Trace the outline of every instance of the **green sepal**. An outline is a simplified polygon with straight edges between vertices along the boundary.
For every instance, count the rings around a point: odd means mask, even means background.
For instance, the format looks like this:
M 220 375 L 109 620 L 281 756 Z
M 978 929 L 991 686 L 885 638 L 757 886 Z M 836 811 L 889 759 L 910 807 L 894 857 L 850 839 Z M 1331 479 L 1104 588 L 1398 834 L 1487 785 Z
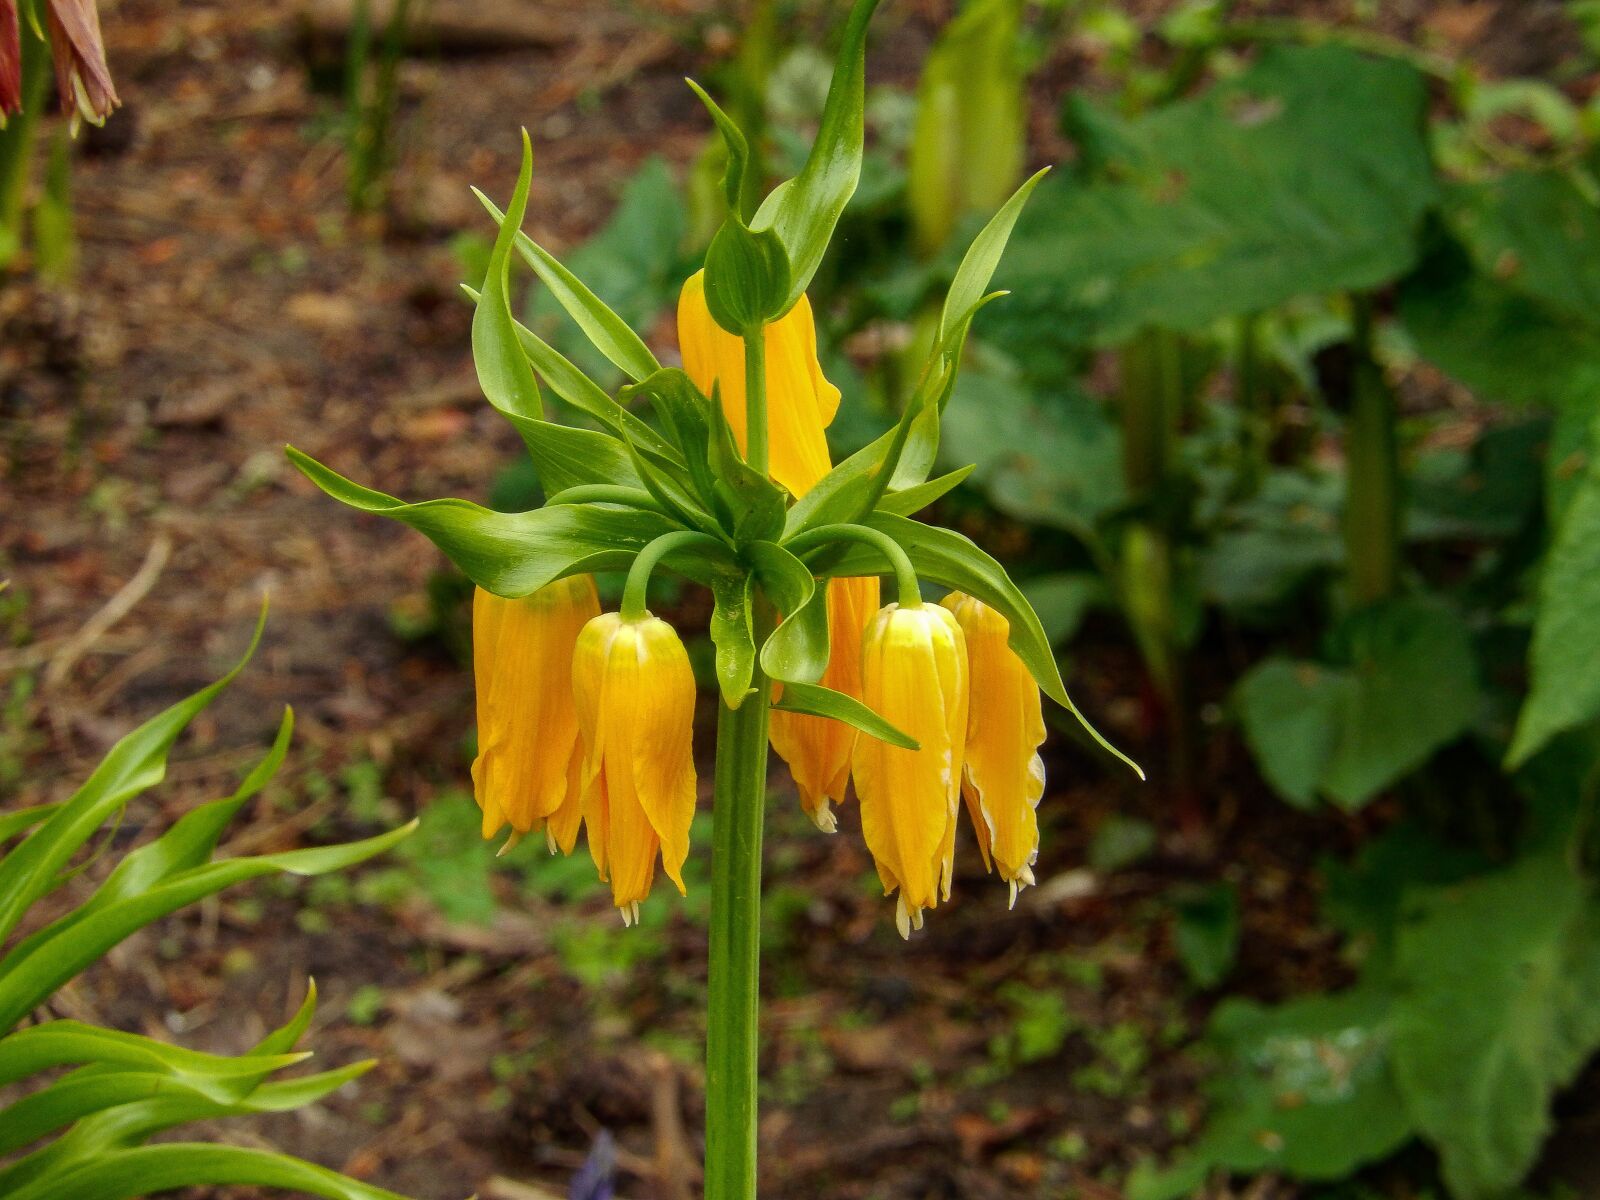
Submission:
M 742 574 L 719 576 L 711 585 L 715 607 L 709 625 L 709 632 L 715 648 L 715 671 L 723 702 L 730 710 L 736 710 L 751 693 L 755 661 L 755 649 L 753 633 L 753 597 L 750 576 Z
M 920 578 L 969 594 L 1003 614 L 1010 624 L 1009 642 L 1043 692 L 1077 718 L 1087 734 L 1099 745 L 1144 778 L 1142 769 L 1101 735 L 1082 714 L 1068 695 L 1043 628 L 1027 599 L 998 562 L 963 535 L 879 510 L 861 522 L 892 537 L 905 550 Z M 826 568 L 829 576 L 874 574 L 882 568 L 881 554 L 862 547 L 853 547 Z
M 787 298 L 777 316 L 789 310 L 803 294 L 817 270 L 839 220 L 859 181 L 864 148 L 865 46 L 867 27 L 879 0 L 856 0 L 848 19 L 816 139 L 799 175 L 773 189 L 750 222 L 753 229 L 773 229 L 786 250 L 791 273 Z
M 660 369 L 660 364 L 632 328 L 547 251 L 519 231 L 515 237 L 516 248 L 561 306 L 582 330 L 598 351 L 626 375 L 638 382 Z M 496 205 L 480 191 L 473 189 L 475 195 L 498 224 L 505 218 Z
M 411 504 L 353 483 L 290 446 L 286 448 L 291 461 L 328 495 L 355 509 L 393 518 L 424 534 L 474 582 L 494 594 L 510 598 L 525 596 L 561 578 L 580 573 L 625 569 L 646 543 L 681 526 L 664 515 L 634 509 L 601 505 L 559 505 L 521 513 L 499 513 L 461 499 L 442 499 Z M 717 564 L 708 559 L 683 571 L 697 582 L 707 583 Z
M 751 230 L 735 216 L 730 214 L 713 238 L 705 259 L 705 294 L 709 313 L 721 328 L 738 337 L 787 311 L 792 306 L 789 299 L 790 267 L 785 247 L 771 229 Z
M 818 587 L 811 571 L 795 555 L 773 542 L 761 541 L 745 546 L 745 554 L 763 590 L 780 612 L 781 620 L 762 646 L 760 659 L 765 674 L 783 682 L 815 683 L 821 679 L 829 660 L 830 649 L 825 587 Z
M 858 700 L 843 693 L 813 683 L 785 683 L 778 699 L 774 701 L 773 707 L 785 711 L 837 720 L 889 744 L 910 750 L 920 749 L 919 743 Z
M 509 278 L 511 253 L 526 212 L 532 172 L 532 147 L 526 128 L 522 132 L 522 159 L 517 184 L 507 213 L 499 219 L 499 228 L 476 305 L 471 330 L 473 360 L 479 383 L 491 404 L 503 413 L 528 418 L 543 418 L 542 401 L 534 373 L 518 342 L 509 301 Z

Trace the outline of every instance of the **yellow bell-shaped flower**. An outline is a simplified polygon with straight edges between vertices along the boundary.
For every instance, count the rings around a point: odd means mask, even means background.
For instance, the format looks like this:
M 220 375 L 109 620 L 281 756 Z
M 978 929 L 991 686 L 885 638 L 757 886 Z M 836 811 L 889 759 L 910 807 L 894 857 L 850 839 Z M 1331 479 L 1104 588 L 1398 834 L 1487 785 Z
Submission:
M 607 880 L 626 924 L 638 920 L 638 905 L 650 892 L 658 850 L 666 873 L 683 893 L 682 867 L 687 856 L 696 795 L 692 732 L 696 686 L 686 650 L 671 625 L 648 615 L 632 622 L 614 612 L 592 618 L 579 636 L 572 662 L 572 683 L 583 744 L 582 801 L 589 848 L 602 880 Z
M 837 823 L 829 803 L 843 802 L 858 732 L 853 727 L 833 719 L 773 710 L 770 721 L 770 744 L 789 766 L 806 813 L 823 832 L 833 832 Z M 862 642 L 867 624 L 879 608 L 879 580 L 872 576 L 829 579 L 826 597 L 830 634 L 830 656 L 821 684 L 857 699 L 862 699 Z
M 897 925 L 903 937 L 922 925 L 922 912 L 949 896 L 960 782 L 968 721 L 968 655 L 962 629 L 948 609 L 925 603 L 910 608 L 892 604 L 880 610 L 865 633 L 862 663 L 862 698 L 865 704 L 918 742 L 919 748 L 911 751 L 868 736 L 858 737 L 853 754 L 853 776 L 861 810 L 864 839 L 874 858 L 886 895 L 898 890 Z
M 583 574 L 553 583 L 524 598 L 507 599 L 477 588 L 473 605 L 473 651 L 478 727 L 478 753 L 472 767 L 475 798 L 482 811 L 482 834 L 488 839 L 508 823 L 518 838 L 544 825 L 550 849 L 571 853 L 581 821 L 579 732 L 571 685 L 573 649 L 584 624 L 600 612 L 593 578 Z
M 1009 621 L 997 610 L 957 591 L 941 602 L 955 617 L 965 635 L 970 669 L 970 701 L 962 788 L 986 867 L 998 870 L 1009 886 L 1012 905 L 1020 888 L 1035 882 L 1032 868 L 1038 854 L 1039 832 L 1036 810 L 1044 791 L 1044 764 L 1038 752 L 1046 736 L 1039 688 L 1027 668 L 1008 643 Z
M 823 375 L 817 352 L 813 312 L 804 294 L 784 317 L 767 325 L 764 329 L 769 442 L 770 476 L 797 497 L 812 488 L 831 468 L 825 431 L 837 412 L 841 393 Z M 741 452 L 746 449 L 746 394 L 744 346 L 742 340 L 716 325 L 706 303 L 704 271 L 692 275 L 682 289 L 676 318 L 684 370 L 707 397 L 718 391 L 722 407 Z

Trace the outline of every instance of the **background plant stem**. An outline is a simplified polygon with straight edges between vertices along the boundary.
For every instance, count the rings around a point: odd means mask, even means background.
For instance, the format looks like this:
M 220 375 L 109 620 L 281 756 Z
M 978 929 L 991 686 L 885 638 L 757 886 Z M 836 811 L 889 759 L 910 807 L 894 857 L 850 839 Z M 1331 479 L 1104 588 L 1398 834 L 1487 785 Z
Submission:
M 1399 497 L 1400 483 L 1394 398 L 1372 353 L 1372 305 L 1368 297 L 1355 297 L 1355 358 L 1346 450 L 1348 474 L 1345 520 L 1345 532 L 1351 599 L 1359 608 L 1393 595 L 1398 581 L 1400 518 Z
M 707 1200 L 755 1200 L 756 1184 L 757 1078 L 761 874 L 764 808 L 768 755 L 769 683 L 757 663 L 753 691 L 736 710 L 719 706 L 715 784 L 708 994 L 706 1150 L 705 1193 Z

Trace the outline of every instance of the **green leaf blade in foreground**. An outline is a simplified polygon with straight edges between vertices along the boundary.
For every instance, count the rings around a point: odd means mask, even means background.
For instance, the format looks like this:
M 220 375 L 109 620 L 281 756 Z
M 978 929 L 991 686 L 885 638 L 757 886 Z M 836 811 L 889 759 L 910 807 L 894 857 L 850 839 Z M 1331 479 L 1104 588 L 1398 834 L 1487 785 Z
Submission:
M 0 860 L 0 943 L 14 931 L 29 906 L 53 886 L 58 872 L 107 819 L 130 798 L 160 782 L 165 774 L 167 754 L 185 727 L 235 678 L 258 646 L 265 617 L 265 605 L 245 654 L 222 678 L 162 712 L 118 741 L 78 792 Z
M 879 511 L 862 523 L 890 536 L 905 550 L 920 578 L 975 596 L 1005 616 L 1010 626 L 1009 643 L 1046 695 L 1071 713 L 1096 744 L 1144 778 L 1142 769 L 1103 737 L 1088 721 L 1068 695 L 1046 635 L 1025 596 L 1010 579 L 1001 565 L 970 540 L 955 532 Z M 829 575 L 869 575 L 881 571 L 881 558 L 875 550 L 853 548 L 827 570 Z
M 395 1193 L 356 1181 L 323 1168 L 283 1155 L 241 1147 L 184 1143 L 172 1143 L 110 1152 L 59 1176 L 49 1176 L 13 1191 L 7 1200 L 120 1200 L 201 1185 L 232 1184 L 295 1190 L 331 1200 L 406 1200 Z
M 290 446 L 287 452 L 293 463 L 327 494 L 352 508 L 393 518 L 424 534 L 478 585 L 495 594 L 513 598 L 526 595 L 563 577 L 584 572 L 625 569 L 639 550 L 655 538 L 681 527 L 661 514 L 605 505 L 558 505 L 521 513 L 499 513 L 457 498 L 409 504 L 351 482 Z
M 773 708 L 785 711 L 837 720 L 891 745 L 910 750 L 919 749 L 919 743 L 855 698 L 817 684 L 794 682 L 783 684 L 781 695 L 774 701 Z

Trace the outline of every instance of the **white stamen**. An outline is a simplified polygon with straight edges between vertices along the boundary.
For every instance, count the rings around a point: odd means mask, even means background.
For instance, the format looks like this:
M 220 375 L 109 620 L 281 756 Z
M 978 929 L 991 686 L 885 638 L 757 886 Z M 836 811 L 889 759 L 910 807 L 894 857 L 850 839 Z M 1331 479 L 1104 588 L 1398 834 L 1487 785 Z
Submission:
M 553 856 L 558 852 L 559 848 L 553 832 L 547 824 L 545 831 L 548 852 Z
M 524 835 L 520 832 L 513 830 L 505 842 L 496 852 L 496 857 L 502 857 L 508 853 L 518 845 L 522 839 Z
M 1008 910 L 1014 909 L 1019 890 L 1019 885 L 1016 878 L 1009 879 L 1009 893 Z
M 897 929 L 903 939 L 909 941 L 911 929 L 911 918 L 903 892 L 897 899 L 896 922 Z
M 837 832 L 837 819 L 828 801 L 824 799 L 821 805 L 812 815 L 813 822 L 821 832 L 831 834 Z

